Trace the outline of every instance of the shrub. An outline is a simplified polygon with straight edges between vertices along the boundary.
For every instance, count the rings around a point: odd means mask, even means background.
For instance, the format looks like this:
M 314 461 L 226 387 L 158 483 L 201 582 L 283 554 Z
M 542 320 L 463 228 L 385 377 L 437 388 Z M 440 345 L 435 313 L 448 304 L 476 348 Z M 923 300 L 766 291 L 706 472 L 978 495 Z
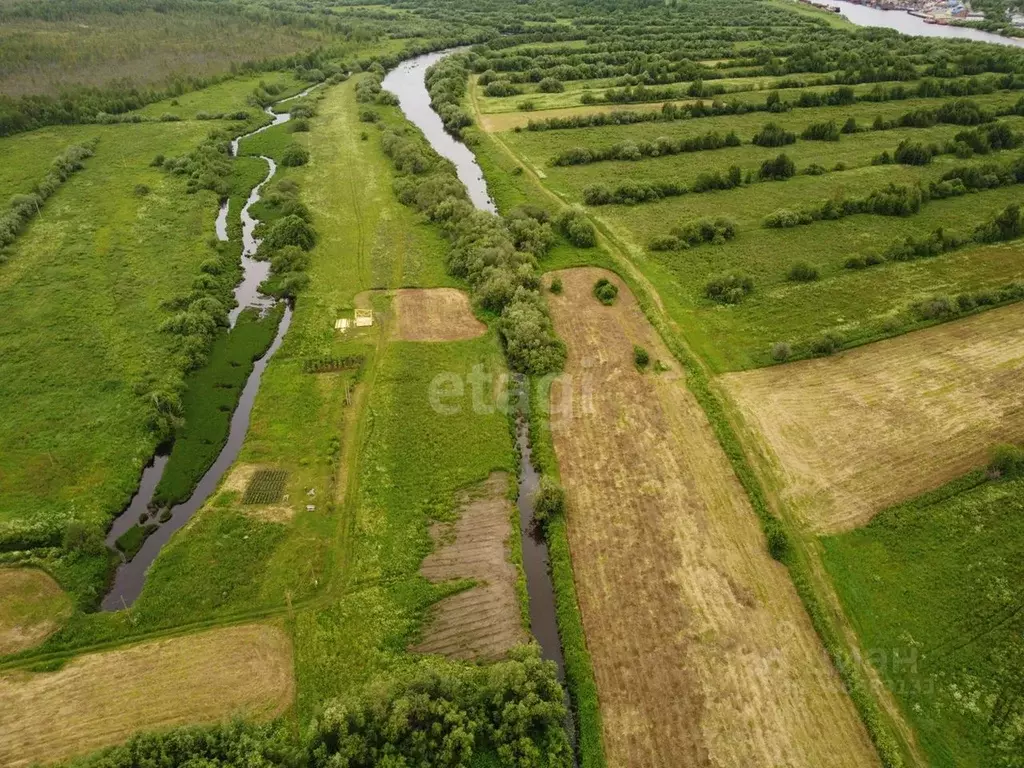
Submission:
M 573 245 L 584 248 L 592 247 L 597 243 L 596 231 L 593 225 L 581 211 L 571 210 L 562 214 L 557 221 L 560 229 Z
M 288 132 L 294 133 L 309 132 L 310 130 L 310 124 L 308 119 L 304 118 L 300 118 L 289 121 L 287 128 Z
M 781 153 L 776 158 L 764 161 L 761 166 L 758 173 L 759 177 L 764 180 L 785 180 L 795 175 L 795 164 L 785 153 Z
M 633 348 L 634 358 L 634 362 L 637 367 L 642 369 L 647 367 L 650 362 L 650 357 L 648 351 L 644 348 L 635 344 Z
M 829 121 L 808 125 L 801 134 L 801 138 L 807 140 L 832 141 L 839 141 L 841 132 L 839 127 L 833 119 Z
M 1013 477 L 1024 474 L 1024 449 L 1014 445 L 998 445 L 994 450 L 988 469 L 990 475 L 997 477 Z
M 565 510 L 565 491 L 557 481 L 545 474 L 541 476 L 538 489 L 534 498 L 534 521 L 543 526 L 554 517 L 563 515 Z
M 903 139 L 892 156 L 896 163 L 919 166 L 931 163 L 934 152 L 929 148 L 920 143 L 912 143 L 907 139 Z
M 764 221 L 764 226 L 770 228 L 788 228 L 810 223 L 814 220 L 811 215 L 805 212 L 797 212 L 787 209 L 779 209 L 766 217 Z
M 830 331 L 825 333 L 811 344 L 811 351 L 814 355 L 821 356 L 828 356 L 839 350 L 842 346 L 842 338 L 835 332 Z
M 787 533 L 780 522 L 775 518 L 769 518 L 764 523 L 764 528 L 770 555 L 776 560 L 780 562 L 785 562 L 790 547 Z
M 377 111 L 369 108 L 362 108 L 359 113 L 359 121 L 367 123 L 375 123 L 380 120 L 380 116 Z
M 792 265 L 787 274 L 787 280 L 795 282 L 812 282 L 819 280 L 819 270 L 814 266 L 805 262 L 797 262 Z
M 64 533 L 62 545 L 64 550 L 69 553 L 76 553 L 88 556 L 96 556 L 104 553 L 107 549 L 102 532 L 94 526 L 89 526 L 79 521 L 72 521 L 67 526 Z
M 770 354 L 772 359 L 777 362 L 785 362 L 791 355 L 791 348 L 789 344 L 784 342 L 777 342 L 772 345 Z
M 308 222 L 296 215 L 292 214 L 273 222 L 268 228 L 261 242 L 258 252 L 262 255 L 272 251 L 276 251 L 286 246 L 296 246 L 304 250 L 310 250 L 316 242 L 316 234 Z
M 563 92 L 565 88 L 564 84 L 558 79 L 551 77 L 545 77 L 538 83 L 538 87 L 541 92 L 550 93 Z
M 617 297 L 618 291 L 618 287 L 606 278 L 601 278 L 595 282 L 593 289 L 593 294 L 601 303 L 607 306 L 612 305 Z
M 504 97 L 522 94 L 522 90 L 506 80 L 495 80 L 487 85 L 484 89 L 484 94 L 489 97 Z
M 715 219 L 703 218 L 688 222 L 673 229 L 670 234 L 678 241 L 692 246 L 704 243 L 722 244 L 728 240 L 735 238 L 737 231 L 735 222 L 725 217 L 719 217 Z
M 671 251 L 679 249 L 681 245 L 681 241 L 676 237 L 671 235 L 657 236 L 649 243 L 649 248 L 654 251 Z
M 297 144 L 290 144 L 284 151 L 281 158 L 281 165 L 288 167 L 295 167 L 305 165 L 309 160 L 310 155 L 307 149 Z
M 550 292 L 557 295 L 561 295 L 563 291 L 563 285 L 561 277 L 554 277 L 551 281 L 550 286 Z
M 149 194 L 151 190 L 148 185 L 142 184 L 137 184 L 134 189 L 134 195 L 137 197 L 143 197 Z
M 734 272 L 717 277 L 708 282 L 705 288 L 706 297 L 719 303 L 732 304 L 737 304 L 753 291 L 754 286 L 752 278 L 742 273 Z
M 772 123 L 767 123 L 752 139 L 752 143 L 759 146 L 770 147 L 776 147 L 794 143 L 796 139 L 795 133 L 787 131 L 776 124 Z

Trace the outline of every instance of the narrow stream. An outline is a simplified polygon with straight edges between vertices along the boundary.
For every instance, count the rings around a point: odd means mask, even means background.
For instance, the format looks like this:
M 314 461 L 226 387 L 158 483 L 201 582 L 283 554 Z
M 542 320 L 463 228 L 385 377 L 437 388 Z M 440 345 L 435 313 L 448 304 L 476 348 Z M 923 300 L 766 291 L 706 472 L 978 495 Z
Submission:
M 556 619 L 555 600 L 548 549 L 543 534 L 534 523 L 533 500 L 539 484 L 539 476 L 532 463 L 527 416 L 528 400 L 525 389 L 529 382 L 517 375 L 515 401 L 517 405 L 516 436 L 520 454 L 519 492 L 517 501 L 522 538 L 523 562 L 529 601 L 529 611 L 532 632 L 540 646 L 543 658 L 553 661 L 557 667 L 559 680 L 564 680 L 564 658 Z M 445 132 L 440 118 L 431 106 L 424 79 L 427 68 L 446 56 L 466 49 L 458 48 L 422 56 L 406 61 L 390 72 L 383 82 L 383 88 L 395 94 L 406 117 L 421 130 L 437 152 L 452 161 L 476 208 L 496 214 L 497 208 L 487 190 L 485 178 L 472 152 L 463 144 Z M 575 744 L 575 726 L 571 709 L 566 725 L 571 738 Z
M 274 339 L 267 351 L 256 363 L 246 382 L 231 420 L 227 441 L 214 463 L 203 476 L 189 499 L 171 508 L 171 516 L 150 535 L 133 558 L 119 566 L 111 589 L 100 606 L 105 612 L 129 607 L 141 594 L 148 569 L 174 532 L 180 529 L 205 502 L 217 487 L 222 476 L 236 460 L 247 432 L 252 408 L 265 366 L 280 346 L 291 322 L 292 308 L 287 304 Z M 229 325 L 233 328 L 243 308 L 255 307 L 265 311 L 276 304 L 276 299 L 259 294 L 258 287 L 269 274 L 270 263 L 253 259 L 260 242 L 253 235 L 258 222 L 249 213 L 250 207 L 260 200 L 261 189 L 276 174 L 276 165 L 270 157 L 260 156 L 268 165 L 267 175 L 252 190 L 241 212 L 243 243 L 242 261 L 243 275 L 234 292 L 237 305 L 229 314 Z M 118 538 L 141 520 L 140 516 L 147 511 L 169 458 L 167 454 L 157 454 L 143 472 L 138 490 L 126 508 L 113 522 L 105 540 L 114 549 Z M 291 113 L 274 113 L 273 107 L 306 95 L 317 86 L 313 86 L 300 93 L 277 102 L 264 110 L 272 119 L 271 123 L 231 141 L 231 154 L 237 157 L 241 140 L 288 121 Z M 218 240 L 228 240 L 229 199 L 221 203 L 215 224 Z

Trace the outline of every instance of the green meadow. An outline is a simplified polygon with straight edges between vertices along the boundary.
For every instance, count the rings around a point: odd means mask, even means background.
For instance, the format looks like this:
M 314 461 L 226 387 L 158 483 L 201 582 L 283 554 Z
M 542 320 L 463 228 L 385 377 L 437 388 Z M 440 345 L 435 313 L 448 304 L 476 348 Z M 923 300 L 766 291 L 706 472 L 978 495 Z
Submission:
M 1016 764 L 1023 744 L 1021 714 L 1015 706 L 1024 669 L 1024 618 L 1021 611 L 1020 586 L 1024 581 L 1024 563 L 1020 555 L 1020 543 L 1024 538 L 1024 480 L 986 481 L 980 471 L 934 493 L 882 513 L 861 529 L 823 539 L 824 561 L 852 623 L 862 639 L 868 661 L 876 667 L 914 725 L 931 764 L 937 768 Z

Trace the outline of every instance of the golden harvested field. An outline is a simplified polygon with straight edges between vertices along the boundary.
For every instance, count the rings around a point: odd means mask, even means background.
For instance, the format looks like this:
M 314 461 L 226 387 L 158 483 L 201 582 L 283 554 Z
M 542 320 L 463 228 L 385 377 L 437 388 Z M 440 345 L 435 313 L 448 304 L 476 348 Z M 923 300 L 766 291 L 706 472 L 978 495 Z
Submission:
M 993 445 L 1002 442 L 1020 442 L 1024 434 L 1024 404 L 1020 389 L 1024 368 L 1024 305 L 1017 304 L 851 350 L 836 356 L 722 376 L 720 380 L 762 439 L 783 480 L 785 497 L 816 532 L 831 533 L 861 526 L 879 511 L 927 491 L 986 463 Z
M 486 331 L 486 327 L 474 316 L 466 292 L 451 288 L 433 288 L 429 289 L 401 289 L 396 292 L 394 305 L 397 316 L 396 332 L 399 339 L 410 341 L 452 341 L 478 337 Z
M 54 580 L 44 571 L 32 568 L 0 568 L 0 655 L 14 653 L 37 645 L 58 628 L 59 624 L 71 613 L 71 601 Z
M 420 571 L 426 578 L 435 583 L 456 579 L 474 579 L 478 585 L 440 601 L 434 608 L 421 640 L 409 650 L 422 653 L 435 653 L 459 659 L 498 659 L 516 645 L 526 641 L 515 587 L 517 572 L 509 558 L 512 508 L 507 496 L 508 474 L 494 471 L 485 483 L 469 490 L 462 500 L 458 522 L 436 524 L 431 531 L 436 548 L 422 563 Z
M 128 648 L 78 657 L 56 672 L 42 673 L 11 672 L 0 676 L 0 765 L 12 767 L 56 761 L 124 741 L 134 731 L 158 729 L 184 724 L 212 722 L 238 714 L 253 717 L 273 717 L 288 708 L 293 700 L 294 687 L 291 640 L 279 627 L 253 624 L 145 643 Z
M 562 271 L 563 295 L 548 295 L 557 330 L 568 344 L 567 372 L 572 384 L 572 409 L 566 408 L 566 379 L 552 391 L 552 433 L 569 503 L 568 530 L 581 611 L 601 702 L 606 755 L 613 768 L 656 766 L 787 766 L 791 768 L 860 768 L 879 764 L 864 727 L 827 659 L 784 567 L 770 559 L 758 520 L 698 404 L 686 387 L 677 365 L 642 314 L 629 290 L 618 278 L 602 270 L 587 268 Z M 672 367 L 671 371 L 639 373 L 632 362 L 635 343 Z M 607 276 L 620 287 L 615 306 L 603 307 L 590 293 L 596 279 Z

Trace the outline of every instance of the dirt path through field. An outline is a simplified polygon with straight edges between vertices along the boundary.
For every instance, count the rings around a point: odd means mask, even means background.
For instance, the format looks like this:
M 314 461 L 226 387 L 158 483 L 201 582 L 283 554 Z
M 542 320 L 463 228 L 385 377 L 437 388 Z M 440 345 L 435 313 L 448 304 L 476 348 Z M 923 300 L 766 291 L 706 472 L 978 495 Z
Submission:
M 56 761 L 121 742 L 135 731 L 217 721 L 236 715 L 271 718 L 291 705 L 294 691 L 291 639 L 276 626 L 251 624 L 140 644 L 122 649 L 78 657 L 54 673 L 11 672 L 0 675 L 0 765 L 11 767 Z
M 695 766 L 781 766 L 814 768 L 875 766 L 878 761 L 864 728 L 825 655 L 784 568 L 769 558 L 757 519 L 699 405 L 686 388 L 676 362 L 653 331 L 627 287 L 610 273 L 591 268 L 562 271 L 563 295 L 549 297 L 557 329 L 568 345 L 572 403 L 568 406 L 566 380 L 552 389 L 552 430 L 563 479 L 569 495 L 569 536 L 582 614 L 601 701 L 608 765 L 625 768 Z M 595 281 L 604 275 L 620 285 L 617 305 L 604 308 L 590 294 Z M 633 345 L 643 346 L 672 370 L 639 374 L 633 364 Z
M 459 519 L 455 523 L 436 523 L 431 530 L 436 549 L 424 559 L 419 571 L 429 580 L 436 583 L 457 579 L 474 579 L 478 585 L 439 601 L 425 627 L 422 640 L 409 650 L 421 653 L 437 653 L 453 658 L 470 660 L 500 658 L 512 648 L 528 639 L 523 629 L 516 588 L 517 570 L 510 560 L 510 547 L 512 506 L 508 499 L 508 474 L 494 471 L 485 483 L 467 490 L 460 502 Z
M 1017 304 L 848 351 L 834 357 L 723 375 L 720 381 L 767 446 L 770 460 L 779 467 L 785 498 L 815 532 L 836 532 L 862 525 L 881 510 L 925 492 L 986 463 L 994 443 L 1024 441 L 1024 399 L 1019 388 L 1024 377 L 1024 304 Z

